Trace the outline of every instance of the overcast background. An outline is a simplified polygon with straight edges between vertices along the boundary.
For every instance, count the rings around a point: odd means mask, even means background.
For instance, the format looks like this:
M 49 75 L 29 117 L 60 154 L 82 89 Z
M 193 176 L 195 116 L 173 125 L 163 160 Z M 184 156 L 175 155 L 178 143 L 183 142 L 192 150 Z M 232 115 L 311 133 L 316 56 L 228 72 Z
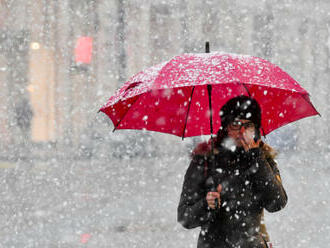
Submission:
M 196 247 L 199 229 L 186 230 L 176 222 L 176 212 L 184 175 L 189 163 L 191 149 L 204 138 L 188 138 L 183 141 L 178 137 L 150 132 L 121 130 L 112 133 L 113 125 L 105 115 L 96 112 L 120 86 L 134 74 L 150 66 L 170 59 L 176 55 L 188 52 L 204 52 L 205 41 L 210 41 L 211 50 L 247 54 L 263 57 L 278 65 L 298 81 L 311 95 L 311 100 L 323 117 L 310 117 L 284 127 L 267 136 L 266 140 L 280 152 L 278 162 L 283 182 L 289 197 L 288 205 L 282 211 L 265 216 L 268 231 L 275 247 L 328 247 L 330 242 L 329 180 L 330 176 L 329 155 L 329 116 L 330 32 L 330 2 L 323 0 L 292 0 L 237 1 L 231 0 L 183 1 L 63 0 L 0 0 L 0 238 L 0 247 Z

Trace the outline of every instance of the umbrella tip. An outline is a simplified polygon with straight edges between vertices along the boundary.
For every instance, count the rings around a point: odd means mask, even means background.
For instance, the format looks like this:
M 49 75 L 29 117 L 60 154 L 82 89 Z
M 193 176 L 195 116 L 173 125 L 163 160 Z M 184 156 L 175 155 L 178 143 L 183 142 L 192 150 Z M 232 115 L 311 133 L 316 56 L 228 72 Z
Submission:
M 210 53 L 210 46 L 209 41 L 206 41 L 205 46 L 205 51 L 206 53 Z

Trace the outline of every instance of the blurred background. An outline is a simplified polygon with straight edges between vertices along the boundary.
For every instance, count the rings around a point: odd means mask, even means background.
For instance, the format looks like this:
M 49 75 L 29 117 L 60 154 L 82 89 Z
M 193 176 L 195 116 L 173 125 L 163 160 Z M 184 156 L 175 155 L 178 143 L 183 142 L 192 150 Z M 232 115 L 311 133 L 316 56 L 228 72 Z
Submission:
M 119 87 L 134 74 L 150 66 L 170 59 L 176 55 L 189 52 L 204 52 L 205 41 L 210 41 L 211 50 L 254 55 L 267 59 L 278 65 L 298 81 L 311 95 L 311 100 L 322 116 L 307 118 L 279 129 L 266 137 L 266 141 L 279 151 L 278 161 L 284 185 L 289 196 L 288 206 L 278 213 L 266 214 L 266 224 L 275 247 L 328 247 L 330 226 L 329 187 L 329 122 L 330 28 L 330 2 L 323 0 L 265 0 L 261 1 L 209 0 L 205 1 L 187 0 L 176 1 L 144 0 L 0 0 L 0 238 L 0 247 L 196 247 L 199 229 L 185 230 L 176 221 L 176 212 L 184 175 L 193 147 L 208 137 L 180 139 L 174 136 L 150 132 L 122 130 L 112 133 L 113 126 L 110 120 L 98 110 Z

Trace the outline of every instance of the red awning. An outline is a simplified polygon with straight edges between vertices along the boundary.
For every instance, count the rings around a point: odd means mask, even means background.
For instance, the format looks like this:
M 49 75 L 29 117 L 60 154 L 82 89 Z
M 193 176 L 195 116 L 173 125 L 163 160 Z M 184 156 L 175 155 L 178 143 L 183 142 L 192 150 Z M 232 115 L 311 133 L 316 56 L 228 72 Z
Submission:
M 89 64 L 91 63 L 92 53 L 92 46 L 93 38 L 91 37 L 79 37 L 77 40 L 76 46 L 75 49 L 75 59 L 76 63 L 81 64 L 79 63 Z

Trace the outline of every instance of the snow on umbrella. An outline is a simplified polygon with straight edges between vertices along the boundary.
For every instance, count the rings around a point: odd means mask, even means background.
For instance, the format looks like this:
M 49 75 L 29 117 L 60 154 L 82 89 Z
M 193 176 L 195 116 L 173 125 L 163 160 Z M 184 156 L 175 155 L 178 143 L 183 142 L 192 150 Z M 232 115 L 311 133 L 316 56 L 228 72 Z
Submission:
M 116 129 L 133 129 L 154 131 L 172 134 L 183 138 L 192 136 L 205 135 L 213 133 L 211 122 L 215 130 L 219 129 L 221 125 L 219 112 L 221 108 L 229 99 L 241 95 L 247 95 L 257 100 L 262 110 L 262 131 L 265 135 L 278 128 L 291 122 L 310 116 L 319 114 L 310 101 L 308 92 L 299 85 L 296 81 L 280 68 L 266 60 L 252 56 L 216 52 L 212 53 L 186 54 L 175 57 L 169 61 L 154 66 L 140 72 L 127 81 L 108 101 L 100 110 L 110 117 Z

